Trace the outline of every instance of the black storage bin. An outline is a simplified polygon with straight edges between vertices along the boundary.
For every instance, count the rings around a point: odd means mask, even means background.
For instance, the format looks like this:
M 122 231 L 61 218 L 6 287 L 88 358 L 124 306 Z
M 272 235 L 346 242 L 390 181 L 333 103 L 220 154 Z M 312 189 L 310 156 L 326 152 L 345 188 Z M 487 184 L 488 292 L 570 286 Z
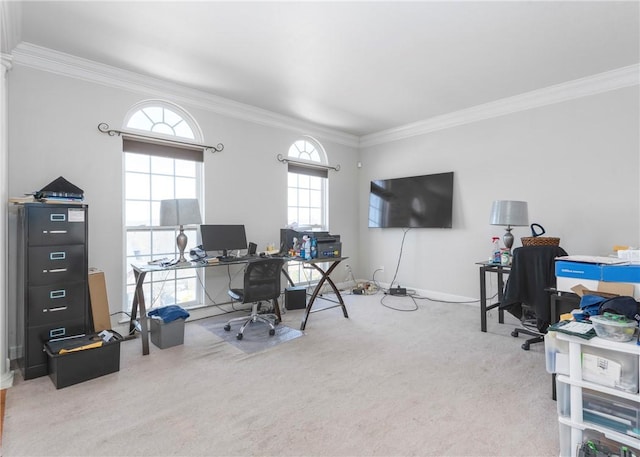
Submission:
M 45 349 L 48 359 L 48 369 L 49 375 L 57 389 L 72 385 L 118 371 L 120 367 L 120 344 L 124 338 L 115 331 L 110 331 L 114 337 L 108 342 L 103 342 L 102 346 L 59 354 L 60 349 L 85 346 L 103 340 L 97 333 L 58 340 L 51 340 L 45 344 Z
M 285 289 L 285 307 L 287 310 L 300 309 L 306 309 L 306 287 L 302 286 L 298 286 L 296 287 L 290 287 Z

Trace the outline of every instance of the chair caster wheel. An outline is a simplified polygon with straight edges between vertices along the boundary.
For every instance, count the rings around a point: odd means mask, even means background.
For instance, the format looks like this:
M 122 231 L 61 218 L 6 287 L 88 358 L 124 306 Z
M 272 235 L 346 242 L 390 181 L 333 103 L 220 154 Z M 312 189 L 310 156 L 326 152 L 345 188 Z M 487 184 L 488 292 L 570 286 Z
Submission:
M 269 335 L 271 336 L 275 335 L 275 329 L 269 329 Z
M 243 339 L 243 335 L 242 333 L 238 333 L 236 336 L 237 340 L 241 340 Z
M 515 330 L 511 332 L 511 336 L 513 337 L 517 337 L 519 336 L 519 332 L 516 330 Z
M 526 342 L 522 344 L 521 347 L 523 350 L 528 351 L 530 348 L 530 346 L 528 342 Z
M 230 331 L 231 328 L 230 324 L 226 324 L 224 327 L 225 332 L 226 331 Z

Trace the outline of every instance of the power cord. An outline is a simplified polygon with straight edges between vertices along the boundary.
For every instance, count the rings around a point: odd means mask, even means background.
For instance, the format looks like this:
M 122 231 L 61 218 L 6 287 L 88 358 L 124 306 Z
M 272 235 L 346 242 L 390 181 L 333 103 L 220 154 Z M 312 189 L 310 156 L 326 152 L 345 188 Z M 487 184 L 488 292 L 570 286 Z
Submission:
M 384 300 L 390 295 L 385 293 L 381 298 L 380 300 L 380 304 L 385 307 L 392 310 L 396 311 L 407 312 L 413 312 L 419 310 L 418 305 L 413 296 L 404 296 L 401 298 L 405 298 L 408 297 L 412 299 L 414 306 L 413 308 L 409 309 L 397 308 L 384 303 Z
M 396 267 L 394 275 L 389 287 L 392 288 L 396 280 L 396 279 L 399 269 L 401 262 L 405 240 L 407 233 L 412 229 L 410 228 L 405 228 L 407 229 L 403 229 L 403 236 L 402 238 L 400 250 Z

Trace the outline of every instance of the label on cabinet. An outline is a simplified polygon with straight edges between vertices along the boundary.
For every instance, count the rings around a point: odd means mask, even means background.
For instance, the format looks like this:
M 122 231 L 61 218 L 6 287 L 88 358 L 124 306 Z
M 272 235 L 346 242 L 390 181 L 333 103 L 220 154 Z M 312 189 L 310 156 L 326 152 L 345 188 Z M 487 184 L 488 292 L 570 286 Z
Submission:
M 85 212 L 83 209 L 77 208 L 69 208 L 68 211 L 68 222 L 84 222 L 85 220 Z

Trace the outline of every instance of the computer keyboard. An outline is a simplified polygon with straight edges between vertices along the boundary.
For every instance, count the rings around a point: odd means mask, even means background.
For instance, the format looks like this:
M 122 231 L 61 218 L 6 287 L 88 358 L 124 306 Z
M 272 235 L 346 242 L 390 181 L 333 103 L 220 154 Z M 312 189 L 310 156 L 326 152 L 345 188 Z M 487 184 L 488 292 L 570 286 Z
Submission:
M 219 257 L 219 261 L 224 263 L 225 262 L 240 262 L 256 258 L 258 256 L 252 255 L 243 255 L 245 256 L 240 256 L 234 257 L 230 256 L 224 257 Z

